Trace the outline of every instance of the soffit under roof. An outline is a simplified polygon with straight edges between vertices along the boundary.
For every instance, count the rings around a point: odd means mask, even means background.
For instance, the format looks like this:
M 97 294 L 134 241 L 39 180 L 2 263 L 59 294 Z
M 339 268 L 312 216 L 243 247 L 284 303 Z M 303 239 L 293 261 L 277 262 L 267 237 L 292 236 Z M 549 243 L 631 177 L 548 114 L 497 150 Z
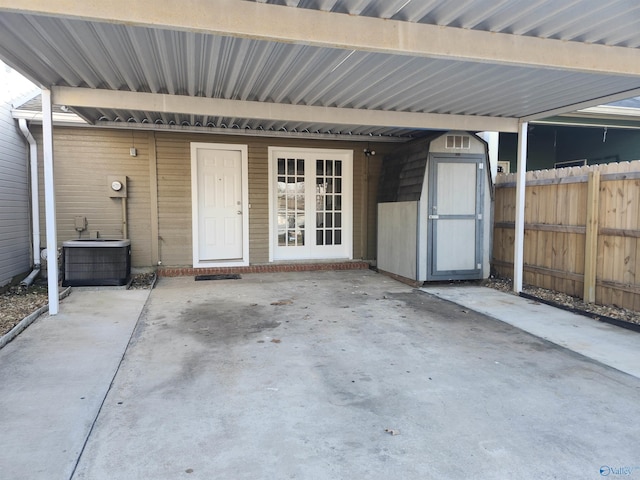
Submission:
M 611 96 L 638 95 L 640 76 L 505 64 L 488 61 L 463 61 L 445 58 L 312 45 L 289 41 L 269 41 L 246 36 L 215 35 L 182 29 L 160 28 L 61 16 L 21 13 L 2 8 L 0 1 L 0 58 L 42 86 L 79 87 L 90 89 L 174 95 L 266 104 L 357 110 L 365 118 L 368 112 L 389 112 L 475 116 L 519 119 L 571 105 L 596 104 Z M 508 34 L 623 47 L 632 51 L 640 64 L 640 5 L 630 1 L 546 0 L 473 0 L 462 3 L 446 1 L 346 0 L 259 1 L 296 8 Z M 239 116 L 212 114 L 85 106 L 73 109 L 91 123 L 122 121 L 257 130 L 326 132 L 371 136 L 415 136 L 420 130 L 402 125 L 333 122 L 280 118 L 276 120 L 245 115 Z M 238 0 L 211 4 L 239 6 L 246 2 Z M 185 2 L 184 6 L 206 5 L 204 0 Z

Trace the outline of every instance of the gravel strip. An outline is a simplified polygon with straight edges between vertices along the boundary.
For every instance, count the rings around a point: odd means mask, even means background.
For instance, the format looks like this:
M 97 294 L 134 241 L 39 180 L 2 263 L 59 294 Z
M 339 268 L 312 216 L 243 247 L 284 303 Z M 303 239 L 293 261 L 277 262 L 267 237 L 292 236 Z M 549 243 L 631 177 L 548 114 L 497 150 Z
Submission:
M 577 311 L 610 318 L 640 325 L 640 312 L 630 310 L 614 306 L 607 306 L 585 303 L 579 298 L 570 296 L 566 294 L 542 288 L 524 285 L 522 292 L 542 300 L 560 305 Z M 497 278 L 491 278 L 482 282 L 485 286 L 508 293 L 514 294 L 511 279 Z
M 17 286 L 10 287 L 5 293 L 0 294 L 0 336 L 4 335 L 16 325 L 24 318 L 48 303 L 48 296 L 46 286 L 37 285 L 26 288 Z

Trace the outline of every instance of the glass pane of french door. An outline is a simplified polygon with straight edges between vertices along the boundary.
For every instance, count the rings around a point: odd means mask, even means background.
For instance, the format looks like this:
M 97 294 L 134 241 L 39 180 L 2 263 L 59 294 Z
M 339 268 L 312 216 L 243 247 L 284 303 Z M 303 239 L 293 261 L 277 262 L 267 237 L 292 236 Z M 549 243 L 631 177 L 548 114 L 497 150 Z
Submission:
M 315 204 L 316 216 L 316 245 L 342 245 L 342 198 L 343 194 L 342 185 L 342 160 L 324 160 L 320 159 L 316 161 L 316 200 Z
M 278 174 L 277 179 L 277 213 L 278 235 L 278 246 L 305 246 L 305 205 L 306 201 L 305 186 L 305 160 L 298 158 L 277 158 L 277 165 Z

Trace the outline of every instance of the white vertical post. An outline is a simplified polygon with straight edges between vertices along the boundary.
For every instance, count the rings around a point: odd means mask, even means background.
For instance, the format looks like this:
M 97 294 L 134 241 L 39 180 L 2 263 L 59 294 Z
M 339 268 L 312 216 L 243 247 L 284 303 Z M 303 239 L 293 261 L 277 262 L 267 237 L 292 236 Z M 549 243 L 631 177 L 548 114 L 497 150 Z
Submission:
M 59 308 L 58 269 L 57 252 L 57 236 L 56 213 L 54 179 L 53 160 L 53 133 L 52 114 L 51 91 L 43 88 L 42 93 L 43 133 L 44 179 L 46 231 L 48 288 L 49 312 L 50 315 L 57 315 Z
M 497 174 L 498 166 L 499 135 L 499 132 L 493 132 L 488 131 L 484 132 L 480 132 L 478 135 L 488 144 L 488 151 L 489 161 L 491 169 L 491 175 L 492 181 L 496 181 L 495 180 Z
M 523 278 L 524 233 L 525 194 L 526 182 L 527 146 L 528 122 L 521 122 L 519 127 L 518 138 L 517 165 L 516 190 L 515 232 L 514 237 L 514 263 L 513 286 L 514 292 L 518 293 L 522 292 Z

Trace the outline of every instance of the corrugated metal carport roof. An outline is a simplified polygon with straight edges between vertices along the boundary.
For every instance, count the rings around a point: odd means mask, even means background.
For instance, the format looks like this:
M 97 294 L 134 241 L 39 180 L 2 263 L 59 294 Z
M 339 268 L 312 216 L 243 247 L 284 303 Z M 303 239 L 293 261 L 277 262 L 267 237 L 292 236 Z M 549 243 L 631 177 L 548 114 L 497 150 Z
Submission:
M 0 59 L 45 89 L 43 141 L 47 238 L 47 251 L 51 259 L 57 254 L 53 178 L 53 148 L 50 103 L 69 106 L 93 124 L 126 116 L 137 122 L 176 122 L 236 125 L 242 129 L 304 129 L 337 132 L 357 128 L 356 134 L 406 136 L 430 129 L 520 131 L 519 170 L 524 173 L 526 160 L 526 125 L 528 121 L 640 95 L 640 3 L 627 0 L 413 0 L 291 0 L 259 2 L 236 0 L 111 0 L 107 1 L 43 0 L 0 0 Z M 522 290 L 524 211 L 524 174 L 518 179 L 514 259 L 514 290 Z M 49 273 L 50 314 L 58 313 L 57 265 Z
M 531 119 L 637 95 L 640 87 L 640 4 L 623 0 L 605 2 L 586 0 L 473 0 L 462 2 L 439 0 L 279 0 L 263 1 L 217 0 L 109 2 L 61 2 L 0 0 L 0 58 L 45 88 L 53 87 L 54 101 L 67 104 L 91 123 L 124 121 L 152 124 L 169 124 L 262 131 L 326 132 L 370 136 L 411 136 L 426 128 L 450 128 L 515 130 L 518 119 Z M 334 25 L 335 46 L 322 27 Z M 201 100 L 198 104 L 188 104 L 187 98 Z M 167 96 L 177 96 L 171 107 Z M 131 92 L 153 94 L 144 97 Z
M 317 10 L 436 25 L 501 33 L 634 48 L 640 47 L 640 31 L 638 27 L 640 4 L 626 0 L 612 0 L 605 2 L 598 0 L 482 0 L 462 1 L 438 0 L 248 0 L 268 4 L 292 6 Z

